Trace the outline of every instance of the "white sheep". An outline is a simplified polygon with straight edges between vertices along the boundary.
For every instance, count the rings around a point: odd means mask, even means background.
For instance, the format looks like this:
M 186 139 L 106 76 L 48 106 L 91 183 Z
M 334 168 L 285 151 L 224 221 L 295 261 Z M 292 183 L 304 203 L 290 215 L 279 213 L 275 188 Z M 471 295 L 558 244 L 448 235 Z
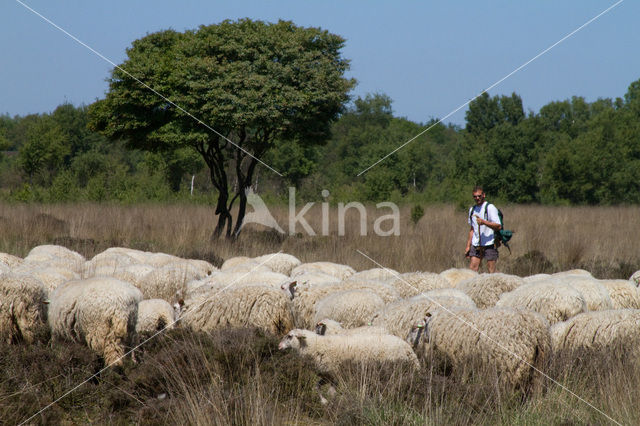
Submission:
M 63 266 L 43 266 L 37 267 L 24 265 L 14 269 L 14 272 L 19 274 L 30 275 L 41 281 L 44 285 L 47 293 L 50 293 L 59 285 L 67 281 L 78 279 L 80 278 L 79 274 Z
M 635 272 L 630 276 L 629 280 L 633 282 L 636 286 L 640 286 L 640 270 L 639 270 Z
M 612 309 L 622 309 L 627 308 L 640 309 L 640 291 L 636 285 L 630 280 L 615 279 L 613 280 L 600 280 L 600 283 L 608 290 L 610 298 L 612 302 Z
M 20 258 L 20 257 L 5 253 L 0 252 L 0 264 L 7 266 L 10 270 L 15 268 L 19 266 L 24 263 L 24 259 Z
M 346 279 L 348 280 L 370 280 L 386 282 L 400 275 L 397 271 L 387 268 L 374 268 L 370 269 L 357 272 Z
M 586 351 L 592 354 L 605 351 L 638 357 L 640 353 L 640 310 L 634 309 L 620 309 L 618 310 L 594 311 L 579 314 L 564 322 L 557 323 L 551 327 L 552 346 L 556 355 L 563 355 L 573 357 L 575 353 L 585 355 Z
M 233 257 L 228 259 L 224 261 L 220 268 L 221 271 L 224 271 L 228 269 L 234 268 L 237 266 L 247 262 L 255 262 L 253 259 L 245 256 L 236 256 L 238 257 Z
M 63 246 L 55 245 L 41 245 L 33 248 L 24 259 L 25 263 L 50 266 L 61 266 L 72 270 L 77 273 L 81 273 L 86 259 L 80 254 Z
M 368 325 L 354 328 L 343 328 L 342 324 L 334 320 L 326 318 L 318 322 L 315 327 L 315 332 L 320 335 L 334 335 L 338 334 L 343 335 L 370 334 L 376 335 L 377 334 L 391 334 L 385 328 Z
M 432 366 L 439 369 L 445 366 L 451 367 L 452 371 L 464 377 L 468 372 L 469 366 L 478 366 L 480 371 L 487 370 L 496 372 L 500 383 L 514 389 L 538 391 L 543 382 L 540 372 L 551 352 L 551 340 L 547 321 L 540 315 L 532 311 L 493 307 L 485 310 L 460 309 L 448 311 L 441 309 L 436 311 L 411 330 L 407 338 L 413 345 L 419 355 L 430 361 Z
M 365 363 L 386 364 L 390 363 L 409 367 L 415 370 L 419 369 L 419 362 L 410 345 L 396 336 L 388 335 L 361 334 L 355 335 L 334 335 L 322 336 L 308 330 L 293 329 L 280 342 L 278 348 L 282 350 L 292 349 L 302 356 L 309 357 L 312 361 L 317 372 L 321 378 L 316 387 L 320 390 L 320 386 L 325 380 L 334 383 L 337 375 L 344 366 L 350 363 Z M 328 401 L 320 393 L 321 402 L 325 405 Z
M 160 298 L 172 302 L 176 301 L 174 296 L 177 294 L 185 294 L 186 283 L 195 279 L 202 278 L 201 271 L 187 263 L 181 262 L 179 263 L 171 263 L 151 271 L 138 281 L 138 287 L 142 292 L 146 299 L 153 298 Z
M 496 307 L 506 307 L 531 310 L 543 315 L 550 324 L 554 324 L 567 319 L 588 310 L 587 304 L 585 298 L 581 292 L 568 284 L 551 280 L 533 282 L 521 286 L 510 292 L 502 294 L 499 300 L 496 304 Z
M 8 343 L 16 342 L 22 340 L 28 343 L 33 343 L 35 336 L 35 331 L 46 322 L 46 309 L 45 304 L 47 297 L 46 290 L 42 282 L 32 276 L 13 273 L 2 273 L 0 277 L 0 337 Z
M 106 365 L 121 365 L 126 346 L 135 344 L 137 336 L 135 330 L 138 312 L 138 304 L 143 298 L 142 292 L 131 284 L 109 277 L 95 277 L 82 280 L 69 281 L 57 287 L 50 296 L 48 320 L 53 336 L 86 344 L 91 349 L 103 357 Z
M 502 273 L 495 273 L 491 274 L 481 274 L 473 278 L 463 281 L 455 287 L 462 290 L 472 298 L 478 308 L 483 309 L 494 306 L 499 299 L 501 294 L 511 291 L 523 284 L 524 280 L 520 277 L 514 275 L 510 275 Z
M 428 272 L 412 272 L 400 274 L 389 281 L 389 284 L 394 287 L 403 298 L 411 297 L 431 290 L 452 287 L 451 283 L 444 277 L 439 274 Z
M 413 297 L 409 299 L 402 299 L 387 305 L 381 310 L 372 315 L 371 325 L 386 328 L 390 333 L 399 337 L 404 338 L 407 332 L 415 322 L 423 318 L 430 313 L 438 309 L 445 308 L 449 309 L 454 308 L 467 308 L 474 309 L 476 304 L 467 296 L 466 298 L 448 294 L 439 294 L 431 292 L 427 292 Z
M 317 303 L 314 319 L 315 324 L 325 318 L 329 318 L 338 321 L 348 328 L 352 328 L 362 326 L 369 323 L 374 313 L 383 308 L 385 304 L 381 297 L 370 290 L 363 289 L 333 292 L 322 299 Z
M 355 274 L 355 270 L 351 266 L 330 262 L 314 262 L 310 263 L 304 263 L 295 267 L 289 275 L 293 278 L 308 272 L 319 272 L 334 276 L 343 280 L 344 280 Z
M 256 327 L 274 334 L 282 334 L 293 327 L 293 318 L 290 301 L 280 289 L 272 286 L 256 284 L 236 284 L 223 289 L 198 294 L 185 300 L 182 310 L 181 319 L 182 324 L 195 330 L 210 331 L 214 329 L 228 327 Z
M 292 269 L 300 265 L 302 262 L 294 256 L 284 253 L 273 253 L 260 256 L 252 259 L 259 264 L 262 264 L 275 272 L 283 274 L 288 276 L 291 273 Z
M 174 328 L 176 317 L 176 313 L 174 307 L 166 301 L 162 299 L 147 299 L 138 303 L 138 313 L 136 325 L 136 332 L 139 334 L 149 334 L 166 329 L 170 329 Z
M 461 282 L 478 276 L 477 272 L 467 268 L 451 268 L 441 272 L 440 275 L 446 279 L 451 283 L 450 287 L 456 287 Z
M 590 276 L 578 274 L 567 275 L 551 277 L 551 280 L 557 282 L 563 282 L 571 286 L 583 294 L 589 310 L 605 310 L 612 309 L 613 305 L 607 289 L 596 279 Z

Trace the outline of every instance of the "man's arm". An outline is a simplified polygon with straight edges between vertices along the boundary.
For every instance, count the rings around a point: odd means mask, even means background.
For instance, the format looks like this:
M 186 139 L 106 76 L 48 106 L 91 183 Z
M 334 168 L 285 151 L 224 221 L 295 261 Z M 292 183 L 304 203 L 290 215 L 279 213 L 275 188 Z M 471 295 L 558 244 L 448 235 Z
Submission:
M 465 255 L 468 257 L 471 246 L 472 239 L 473 235 L 474 232 L 473 227 L 471 227 L 469 233 L 468 239 L 465 250 Z
M 478 224 L 490 227 L 493 231 L 498 231 L 502 228 L 501 227 L 500 223 L 492 222 L 485 220 L 476 215 L 476 219 Z

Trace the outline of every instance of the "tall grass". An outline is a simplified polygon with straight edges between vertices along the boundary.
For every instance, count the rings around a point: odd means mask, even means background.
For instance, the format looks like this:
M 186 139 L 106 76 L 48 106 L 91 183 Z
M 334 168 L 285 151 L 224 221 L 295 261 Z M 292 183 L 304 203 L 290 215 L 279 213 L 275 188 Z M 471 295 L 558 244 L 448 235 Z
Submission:
M 225 259 L 237 255 L 253 256 L 283 250 L 306 262 L 324 260 L 348 264 L 359 270 L 375 267 L 377 263 L 402 272 L 419 270 L 437 272 L 453 267 L 465 267 L 464 249 L 468 233 L 466 212 L 449 205 L 427 206 L 424 215 L 415 225 L 411 219 L 411 206 L 400 208 L 400 236 L 377 236 L 374 231 L 374 222 L 391 211 L 368 206 L 365 224 L 366 235 L 361 235 L 360 214 L 353 209 L 347 211 L 345 218 L 345 235 L 338 235 L 338 211 L 331 207 L 328 217 L 328 235 L 322 235 L 322 211 L 317 203 L 304 217 L 317 235 L 311 237 L 298 223 L 293 235 L 289 235 L 289 212 L 287 207 L 276 206 L 269 209 L 287 235 L 253 224 L 247 226 L 236 240 L 210 240 L 216 222 L 213 207 L 186 205 L 161 205 L 127 206 L 87 204 L 71 205 L 13 205 L 1 204 L 0 209 L 0 251 L 24 257 L 32 247 L 41 244 L 61 244 L 90 257 L 111 246 L 125 246 L 150 251 L 159 251 L 185 257 L 202 258 L 218 264 Z M 507 206 L 503 208 L 507 227 L 516 231 L 511 243 L 512 253 L 502 247 L 497 268 L 503 272 L 523 275 L 579 268 L 588 270 L 600 278 L 627 278 L 640 267 L 640 252 L 636 249 L 640 236 L 640 207 L 575 207 Z M 389 220 L 382 222 L 382 230 L 388 230 L 392 224 Z

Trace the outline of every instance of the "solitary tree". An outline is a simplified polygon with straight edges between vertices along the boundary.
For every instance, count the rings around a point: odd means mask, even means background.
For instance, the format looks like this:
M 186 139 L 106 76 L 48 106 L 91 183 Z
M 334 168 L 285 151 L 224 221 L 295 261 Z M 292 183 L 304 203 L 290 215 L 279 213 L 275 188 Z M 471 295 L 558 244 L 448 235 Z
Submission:
M 181 33 L 170 30 L 150 34 L 134 42 L 127 52 L 128 59 L 112 71 L 107 96 L 90 106 L 90 126 L 113 139 L 124 139 L 132 147 L 161 151 L 187 146 L 196 149 L 210 169 L 210 178 L 218 193 L 216 211 L 218 221 L 212 237 L 238 235 L 246 209 L 245 189 L 249 187 L 258 162 L 272 146 L 295 141 L 302 146 L 323 143 L 329 136 L 330 122 L 338 116 L 355 82 L 344 77 L 349 62 L 339 54 L 345 39 L 318 28 L 302 28 L 284 20 L 274 24 L 243 19 L 198 28 Z M 231 209 L 238 199 L 239 205 L 234 228 Z

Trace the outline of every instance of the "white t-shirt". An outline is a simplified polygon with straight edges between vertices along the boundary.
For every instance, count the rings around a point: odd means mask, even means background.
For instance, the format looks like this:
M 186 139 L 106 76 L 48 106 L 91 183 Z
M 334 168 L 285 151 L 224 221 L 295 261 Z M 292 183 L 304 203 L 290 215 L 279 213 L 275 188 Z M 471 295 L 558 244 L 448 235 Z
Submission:
M 467 216 L 469 225 L 473 227 L 472 246 L 486 246 L 494 243 L 494 231 L 489 226 L 483 225 L 480 226 L 480 234 L 478 229 L 478 225 L 475 219 L 475 215 L 477 215 L 481 218 L 494 223 L 501 223 L 498 214 L 498 209 L 492 204 L 485 201 L 481 206 L 474 206 L 470 208 Z M 487 215 L 485 217 L 485 208 L 486 210 Z

